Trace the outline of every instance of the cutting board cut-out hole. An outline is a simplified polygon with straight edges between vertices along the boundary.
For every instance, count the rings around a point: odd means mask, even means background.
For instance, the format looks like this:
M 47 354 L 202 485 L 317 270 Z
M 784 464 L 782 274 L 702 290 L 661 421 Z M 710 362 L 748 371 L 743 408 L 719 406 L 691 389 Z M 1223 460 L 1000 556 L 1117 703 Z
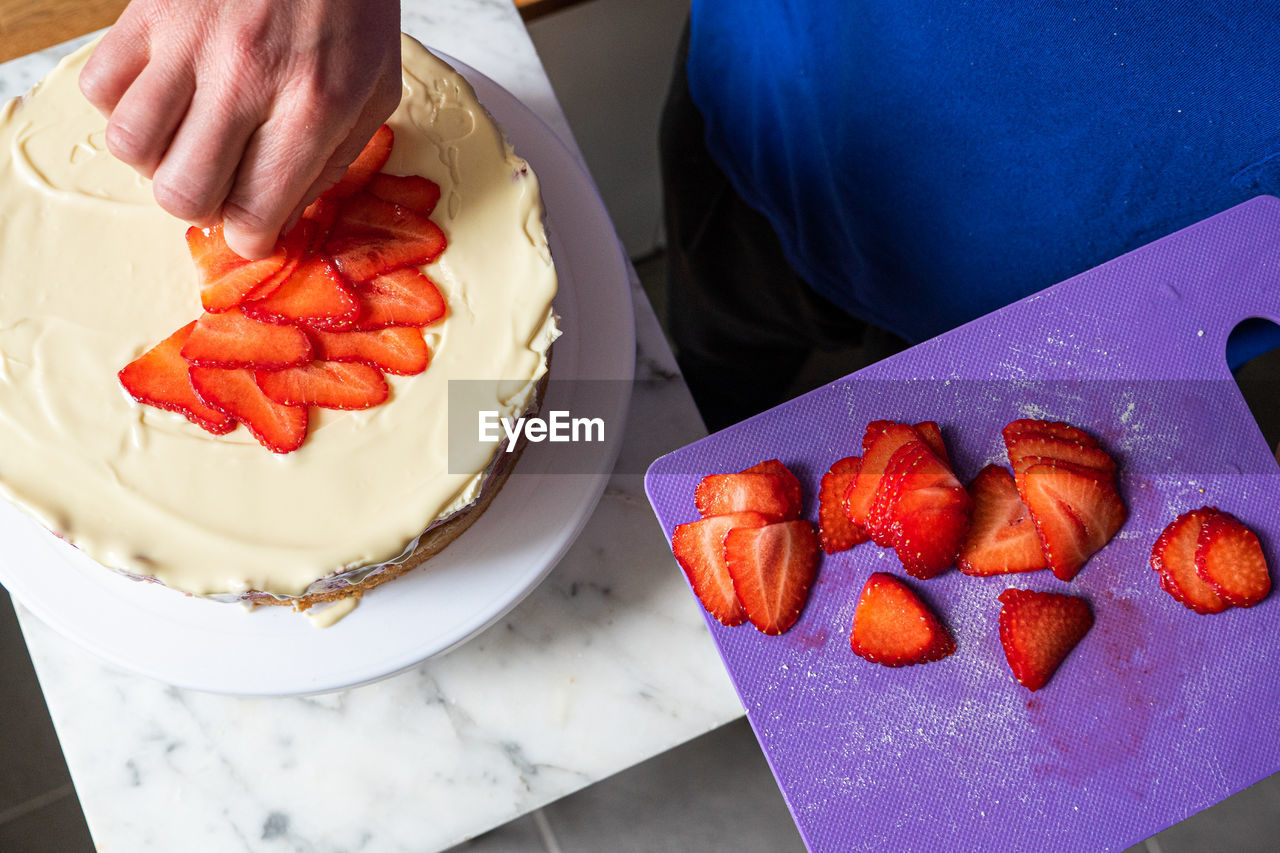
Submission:
M 1232 365 L 1237 383 L 1251 411 L 1269 445 L 1273 448 L 1280 446 L 1280 325 L 1261 318 L 1250 318 L 1239 323 L 1232 332 L 1227 345 L 1228 363 Z

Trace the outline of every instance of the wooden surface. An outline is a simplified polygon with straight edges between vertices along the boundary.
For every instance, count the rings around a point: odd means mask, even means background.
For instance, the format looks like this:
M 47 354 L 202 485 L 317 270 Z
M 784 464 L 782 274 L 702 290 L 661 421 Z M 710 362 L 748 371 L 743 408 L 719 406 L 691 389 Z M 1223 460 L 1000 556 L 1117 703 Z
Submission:
M 112 24 L 127 4 L 127 0 L 0 0 L 0 62 L 15 58 Z M 527 21 L 579 3 L 584 0 L 514 0 L 523 18 Z

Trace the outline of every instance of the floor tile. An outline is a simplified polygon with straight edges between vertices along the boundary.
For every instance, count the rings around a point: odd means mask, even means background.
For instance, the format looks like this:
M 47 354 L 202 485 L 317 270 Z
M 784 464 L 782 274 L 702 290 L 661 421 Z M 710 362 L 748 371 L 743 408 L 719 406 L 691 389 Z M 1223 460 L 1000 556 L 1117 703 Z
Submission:
M 750 728 L 742 719 L 592 786 L 544 809 L 562 853 L 649 853 L 656 850 L 691 851 L 705 853 L 789 853 L 805 849 Z
M 0 704 L 0 768 L 0 814 L 40 794 L 46 793 L 70 782 L 70 777 L 7 592 L 0 588 L 0 683 L 3 700 Z M 0 844 L 0 850 L 9 849 Z
M 92 853 L 94 846 L 83 818 L 79 803 L 74 793 L 70 792 L 61 798 L 0 825 L 0 851 L 16 853 Z

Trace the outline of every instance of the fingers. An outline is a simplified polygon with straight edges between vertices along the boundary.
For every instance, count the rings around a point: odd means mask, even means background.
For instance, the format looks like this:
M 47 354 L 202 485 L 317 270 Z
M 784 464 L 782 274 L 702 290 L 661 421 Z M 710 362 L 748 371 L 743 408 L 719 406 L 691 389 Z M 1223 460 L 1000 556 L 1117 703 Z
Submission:
M 140 39 L 117 23 L 103 38 L 83 68 L 78 81 L 80 89 L 88 101 L 105 116 L 109 118 L 119 102 L 134 81 L 148 64 L 149 54 L 145 39 Z
M 400 82 L 398 73 L 392 88 L 382 84 L 345 136 L 316 134 L 316 127 L 332 127 L 332 121 L 317 121 L 316 116 L 331 116 L 333 111 L 316 101 L 267 121 L 250 142 L 235 181 L 223 207 L 224 236 L 229 247 L 246 258 L 265 257 L 271 254 L 281 229 L 295 221 L 307 204 L 338 181 L 349 165 L 398 103 Z
M 168 70 L 158 62 L 152 62 L 135 79 L 111 113 L 106 133 L 106 143 L 109 151 L 118 159 L 134 167 L 146 177 L 152 177 L 165 155 L 179 125 L 188 111 L 195 88 L 194 81 L 180 69 Z
M 224 201 L 234 182 L 237 168 L 258 125 L 258 112 L 216 91 L 205 88 L 196 90 L 189 108 L 154 174 L 153 191 L 158 204 L 174 216 L 197 225 L 211 225 L 217 222 Z

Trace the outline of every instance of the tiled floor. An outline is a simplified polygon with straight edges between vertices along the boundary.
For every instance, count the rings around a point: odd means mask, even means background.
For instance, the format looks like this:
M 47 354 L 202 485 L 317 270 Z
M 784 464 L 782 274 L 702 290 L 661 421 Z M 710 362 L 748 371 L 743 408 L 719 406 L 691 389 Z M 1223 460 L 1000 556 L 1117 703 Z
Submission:
M 804 849 L 748 726 L 741 720 L 644 763 L 456 848 L 454 853 L 564 853 L 679 851 L 706 853 L 785 853 Z M 7 597 L 0 591 L 0 790 L 0 853 L 89 853 L 93 847 Z M 1280 837 L 1280 778 L 1278 774 L 1133 848 L 1131 853 L 1196 853 L 1203 851 L 1271 853 Z M 1280 352 L 1249 367 L 1255 408 L 1264 432 L 1273 443 L 1280 442 L 1280 394 L 1270 393 L 1280 375 Z M 796 385 L 799 393 L 856 369 L 855 354 L 837 353 L 816 357 Z M 660 285 L 665 269 L 660 256 L 637 265 L 661 317 L 663 301 Z

